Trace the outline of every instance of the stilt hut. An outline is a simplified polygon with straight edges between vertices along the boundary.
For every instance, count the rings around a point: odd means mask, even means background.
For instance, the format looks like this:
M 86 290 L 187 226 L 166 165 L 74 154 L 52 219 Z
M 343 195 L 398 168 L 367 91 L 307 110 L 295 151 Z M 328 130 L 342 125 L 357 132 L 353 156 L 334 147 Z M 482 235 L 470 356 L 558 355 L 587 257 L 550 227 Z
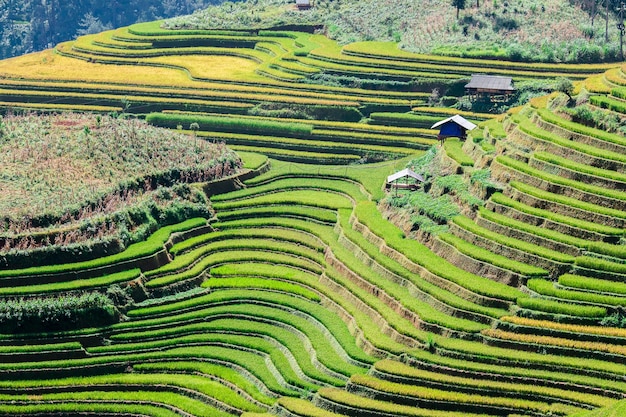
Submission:
M 386 189 L 402 189 L 415 190 L 419 188 L 424 179 L 421 175 L 416 173 L 408 168 L 388 176 L 386 184 Z
M 465 85 L 465 89 L 471 100 L 475 100 L 481 96 L 488 96 L 491 101 L 504 101 L 516 91 L 511 77 L 487 75 L 481 74 L 473 74 L 469 83 Z

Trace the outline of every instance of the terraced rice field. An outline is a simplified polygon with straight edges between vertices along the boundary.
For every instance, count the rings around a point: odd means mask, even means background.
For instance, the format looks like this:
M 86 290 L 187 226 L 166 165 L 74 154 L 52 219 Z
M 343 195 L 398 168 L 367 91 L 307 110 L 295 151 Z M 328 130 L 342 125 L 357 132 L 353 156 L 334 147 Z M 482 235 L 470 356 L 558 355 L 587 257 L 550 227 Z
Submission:
M 432 87 L 453 87 L 474 71 L 513 75 L 515 79 L 544 78 L 565 74 L 594 91 L 590 104 L 621 114 L 623 72 L 603 66 L 549 66 L 440 58 L 393 51 L 382 55 L 380 45 L 363 43 L 340 47 L 320 35 L 296 32 L 164 32 L 155 24 L 144 24 L 80 38 L 48 52 L 0 62 L 0 106 L 6 109 L 69 110 L 127 113 L 146 117 L 152 123 L 188 132 L 200 139 L 224 141 L 240 152 L 250 172 L 231 183 L 202 184 L 216 215 L 211 220 L 195 219 L 161 229 L 144 243 L 118 255 L 89 262 L 0 271 L 0 311 L 37 305 L 37 298 L 108 292 L 123 320 L 60 331 L 6 331 L 0 335 L 0 413 L 15 415 L 271 416 L 585 416 L 620 415 L 626 395 L 626 317 L 626 252 L 622 243 L 626 210 L 624 137 L 574 123 L 552 99 L 541 99 L 498 119 L 478 114 L 465 115 L 483 123 L 474 140 L 449 142 L 431 154 L 449 175 L 419 197 L 435 199 L 438 189 L 455 208 L 447 221 L 438 220 L 437 206 L 419 205 L 418 220 L 446 227 L 444 231 L 406 230 L 396 211 L 378 204 L 386 198 L 382 188 L 386 176 L 422 155 L 434 144 L 433 118 L 448 117 L 450 109 L 423 108 Z M 315 73 L 360 79 L 360 88 L 321 85 L 313 82 Z M 462 196 L 454 182 L 477 184 Z M 489 172 L 492 185 L 475 180 L 481 172 Z

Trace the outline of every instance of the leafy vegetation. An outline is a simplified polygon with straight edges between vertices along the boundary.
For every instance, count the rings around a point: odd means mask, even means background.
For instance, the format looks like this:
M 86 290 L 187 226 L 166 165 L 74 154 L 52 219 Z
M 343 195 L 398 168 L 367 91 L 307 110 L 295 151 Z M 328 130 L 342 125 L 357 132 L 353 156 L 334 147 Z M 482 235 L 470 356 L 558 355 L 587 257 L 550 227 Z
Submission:
M 318 1 L 313 9 L 305 13 L 296 13 L 281 0 L 266 0 L 254 3 L 239 3 L 214 6 L 187 16 L 166 20 L 166 28 L 265 28 L 283 25 L 326 25 L 329 35 L 343 43 L 359 41 L 383 40 L 399 42 L 403 48 L 411 51 L 436 53 L 456 57 L 501 59 L 505 58 L 515 61 L 565 62 L 594 62 L 617 60 L 619 52 L 615 33 L 607 33 L 612 42 L 604 42 L 604 31 L 591 23 L 598 14 L 597 6 L 582 2 L 566 3 L 559 1 L 544 2 L 529 0 L 513 4 L 499 1 L 469 2 L 460 2 L 445 0 L 433 0 L 425 7 L 407 2 L 350 1 L 332 2 Z M 610 12 L 609 21 L 613 23 L 617 16 Z

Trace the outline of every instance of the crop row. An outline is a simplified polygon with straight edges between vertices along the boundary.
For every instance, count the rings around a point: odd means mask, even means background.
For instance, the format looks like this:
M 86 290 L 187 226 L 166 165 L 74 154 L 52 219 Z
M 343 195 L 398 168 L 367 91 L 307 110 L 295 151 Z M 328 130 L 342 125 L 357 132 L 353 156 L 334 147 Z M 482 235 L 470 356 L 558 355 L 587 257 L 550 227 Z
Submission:
M 292 189 L 304 189 L 308 188 L 326 190 L 341 193 L 347 195 L 356 200 L 364 200 L 365 198 L 358 185 L 345 180 L 329 179 L 317 178 L 313 180 L 309 178 L 295 178 L 278 179 L 267 184 L 246 188 L 220 196 L 213 196 L 212 202 L 230 201 L 234 201 L 271 192 L 288 191 Z
M 370 242 L 361 234 L 352 228 L 351 224 L 346 224 L 346 215 L 341 215 L 340 220 L 342 227 L 342 233 L 361 250 L 377 263 L 380 267 L 385 269 L 416 286 L 420 291 L 431 296 L 436 300 L 449 308 L 457 309 L 466 312 L 472 312 L 491 317 L 500 317 L 504 312 L 504 310 L 483 306 L 467 300 L 454 293 L 454 291 L 439 287 L 416 274 L 412 272 L 396 260 L 381 253 L 380 248 Z M 408 285 L 400 281 L 402 285 Z M 433 306 L 438 307 L 436 302 Z
M 373 96 L 366 90 L 344 89 L 339 88 L 327 89 L 310 85 L 303 85 L 293 89 L 283 85 L 262 84 L 256 85 L 243 85 L 232 83 L 226 84 L 208 81 L 196 81 L 197 87 L 187 86 L 173 86 L 169 85 L 159 88 L 158 80 L 142 83 L 117 85 L 113 83 L 95 83 L 89 79 L 72 81 L 50 79 L 43 81 L 31 79 L 22 81 L 10 80 L 2 80 L 0 84 L 7 90 L 16 89 L 23 91 L 55 91 L 61 93 L 75 93 L 92 94 L 99 93 L 112 95 L 157 97 L 192 100 L 204 99 L 229 101 L 243 105 L 247 102 L 266 102 L 275 101 L 285 103 L 319 105 L 333 105 L 337 107 L 344 103 L 377 103 L 383 105 L 404 104 L 414 96 L 403 97 L 387 96 L 384 91 L 377 96 Z
M 374 206 L 368 203 L 362 203 L 356 206 L 356 214 L 360 222 L 364 223 L 369 229 L 379 237 L 383 237 L 387 245 L 405 255 L 409 259 L 425 268 L 436 275 L 449 280 L 479 294 L 483 294 L 497 299 L 514 300 L 523 295 L 516 290 L 503 284 L 495 283 L 467 272 L 450 264 L 433 253 L 427 248 L 416 241 L 405 239 L 402 232 L 396 226 L 384 221 Z
M 604 326 L 598 326 L 580 325 L 565 323 L 560 323 L 551 321 L 513 316 L 507 316 L 499 319 L 504 322 L 519 326 L 525 326 L 533 328 L 538 328 L 570 333 L 596 335 L 602 337 L 626 338 L 626 329 L 620 328 L 612 328 Z
M 526 241 L 499 234 L 478 225 L 468 218 L 463 216 L 458 216 L 453 219 L 454 223 L 463 229 L 471 233 L 489 240 L 500 245 L 507 246 L 521 251 L 527 253 L 532 254 L 558 262 L 565 263 L 574 263 L 574 257 L 546 248 L 537 245 Z
M 62 401 L 67 401 L 102 397 L 107 397 L 111 400 L 142 401 L 156 403 L 163 402 L 172 406 L 187 407 L 189 403 L 196 403 L 195 409 L 207 408 L 207 414 L 201 415 L 229 415 L 230 413 L 218 412 L 218 407 L 225 405 L 231 413 L 239 411 L 261 411 L 265 409 L 245 400 L 231 389 L 210 379 L 192 375 L 156 374 L 129 374 L 110 374 L 105 377 L 86 377 L 81 380 L 77 378 L 60 380 L 73 388 L 79 390 L 93 386 L 102 388 L 81 392 L 62 392 L 47 394 L 41 394 L 44 399 Z M 20 395 L 2 395 L 2 400 L 27 401 L 29 394 Z M 48 381 L 35 381 L 40 383 L 44 382 L 46 386 L 64 386 Z M 100 391 L 106 390 L 107 386 L 114 391 L 108 394 Z M 199 399 L 195 400 L 190 398 L 194 394 Z M 176 401 L 170 402 L 172 395 Z M 155 391 L 160 394 L 155 396 Z
M 481 378 L 481 375 L 469 376 L 458 376 L 410 366 L 401 362 L 386 359 L 378 362 L 374 365 L 374 375 L 382 379 L 417 386 L 428 386 L 453 389 L 466 392 L 477 392 L 481 393 L 490 392 L 500 396 L 513 396 L 519 398 L 549 398 L 571 402 L 575 397 L 576 402 L 602 407 L 610 404 L 614 401 L 598 395 L 577 393 L 562 389 L 531 384 L 497 381 L 490 378 Z
M 418 387 L 406 384 L 382 380 L 369 375 L 356 375 L 351 378 L 349 390 L 353 392 L 366 388 L 365 392 L 374 393 L 375 397 L 386 398 L 395 402 L 403 402 L 407 404 L 424 405 L 431 405 L 434 409 L 444 402 L 446 409 L 456 409 L 460 411 L 468 411 L 487 412 L 499 409 L 504 410 L 517 409 L 524 413 L 534 412 L 543 413 L 560 413 L 570 408 L 558 403 L 551 404 L 534 400 L 502 397 L 495 395 L 483 395 L 426 387 Z
M 461 318 L 451 316 L 440 311 L 428 304 L 416 298 L 409 292 L 407 288 L 397 283 L 391 281 L 372 270 L 366 265 L 352 254 L 345 248 L 334 246 L 333 253 L 353 272 L 372 286 L 380 290 L 393 299 L 399 301 L 403 307 L 409 311 L 414 312 L 418 316 L 420 321 L 459 331 L 471 333 L 476 332 L 485 327 L 485 325 Z M 442 332 L 443 330 L 432 325 L 432 332 Z M 422 325 L 422 327 L 428 328 L 431 326 Z
M 606 309 L 602 307 L 580 305 L 540 298 L 526 298 L 522 299 L 518 299 L 517 305 L 525 309 L 544 312 L 553 314 L 570 316 L 600 318 L 603 317 L 608 313 Z
M 237 151 L 252 152 L 259 152 L 271 158 L 282 160 L 288 162 L 311 164 L 334 165 L 344 165 L 357 162 L 363 158 L 359 155 L 353 154 L 343 154 L 323 152 L 315 152 L 284 149 L 277 147 L 248 146 L 246 145 L 229 145 L 230 148 Z
M 609 179 L 607 180 L 607 186 L 613 188 L 624 188 L 624 184 L 615 184 L 618 183 L 626 183 L 626 174 L 612 170 L 604 169 L 573 161 L 569 159 L 565 158 L 545 152 L 535 152 L 532 158 L 545 162 L 579 173 L 589 174 L 591 176 Z M 587 182 L 593 182 L 592 178 Z
M 136 329 L 147 329 L 153 326 L 160 327 L 164 325 L 196 321 L 207 316 L 206 308 L 212 304 L 211 311 L 218 311 L 221 307 L 224 313 L 241 308 L 241 314 L 254 313 L 256 317 L 280 320 L 297 328 L 301 331 L 311 335 L 311 340 L 315 343 L 322 343 L 327 340 L 336 339 L 343 350 L 352 358 L 360 363 L 372 363 L 374 359 L 358 348 L 346 325 L 334 315 L 331 311 L 320 304 L 286 294 L 240 289 L 235 290 L 224 290 L 198 296 L 190 299 L 162 305 L 131 310 L 128 314 L 134 319 L 130 322 L 118 324 L 113 327 L 117 330 Z M 250 271 L 259 274 L 277 273 L 269 265 L 249 264 L 250 266 L 264 268 L 270 271 Z M 105 348 L 92 348 L 89 352 L 97 350 L 104 351 L 115 349 L 124 349 L 122 344 Z M 237 276 L 245 276 L 245 266 L 235 268 Z M 320 330 L 326 333 L 326 329 L 331 336 L 326 336 L 319 340 L 316 335 Z M 221 267 L 218 272 L 224 276 L 228 276 L 230 271 L 225 267 Z M 286 311 L 290 313 L 286 315 L 281 311 Z M 299 314 L 290 314 L 299 311 Z M 324 351 L 325 347 L 319 350 Z
M 517 62 L 500 60 L 451 57 L 443 55 L 433 55 L 413 53 L 397 48 L 394 43 L 388 42 L 369 41 L 367 42 L 357 42 L 344 46 L 342 50 L 344 54 L 369 57 L 390 59 L 420 63 L 458 64 L 460 62 L 477 67 L 485 67 L 490 69 L 498 67 L 519 70 L 530 70 L 534 72 L 552 72 L 556 71 L 566 73 L 572 72 L 578 74 L 589 73 L 587 74 L 599 73 L 611 68 L 610 64 L 555 64 Z M 482 68 L 481 73 L 486 72 Z
M 561 289 L 554 286 L 552 282 L 539 279 L 532 279 L 528 281 L 527 286 L 532 290 L 540 294 L 564 300 L 578 301 L 593 304 L 613 306 L 626 306 L 626 298 L 617 296 L 578 291 L 566 289 Z
M 341 49 L 319 35 L 311 38 L 325 47 L 314 50 L 302 61 L 325 69 L 341 70 L 349 72 L 355 68 L 362 72 L 370 68 L 381 73 L 399 75 L 414 72 L 413 76 L 417 77 L 421 75 L 426 76 L 436 74 L 436 78 L 443 78 L 444 73 L 447 78 L 467 76 L 473 74 L 486 72 L 496 75 L 506 75 L 521 78 L 543 78 L 564 76 L 562 72 L 554 71 L 538 73 L 537 71 L 505 68 L 490 68 L 488 72 L 482 67 L 473 66 L 470 61 L 461 60 L 461 65 L 450 66 L 446 63 L 412 62 L 386 58 L 378 56 L 374 58 L 343 54 Z M 580 78 L 586 78 L 588 74 L 569 74 L 565 76 Z M 462 65 L 463 62 L 468 62 L 467 66 Z
M 534 216 L 573 227 L 594 232 L 600 234 L 610 236 L 621 236 L 623 232 L 620 228 L 612 227 L 575 218 L 560 214 L 552 210 L 536 208 L 512 199 L 500 193 L 496 193 L 492 197 L 493 202 L 509 207 L 517 211 Z M 519 182 L 515 182 L 512 186 L 523 191 L 533 193 L 530 195 L 536 195 L 541 198 L 546 196 L 550 197 L 550 193 L 535 188 Z M 561 196 L 558 200 L 559 203 L 566 205 L 576 199 Z M 582 208 L 595 208 L 592 204 L 585 205 L 581 202 L 576 205 Z M 572 240 L 564 242 L 572 244 L 579 241 Z M 575 244 L 577 247 L 582 245 Z
M 200 218 L 194 218 L 175 225 L 163 227 L 155 232 L 145 241 L 130 245 L 126 250 L 117 254 L 103 257 L 88 261 L 59 265 L 37 267 L 33 267 L 17 270 L 6 270 L 0 271 L 0 277 L 33 276 L 44 276 L 48 274 L 63 273 L 68 273 L 108 266 L 127 261 L 132 260 L 151 255 L 163 249 L 163 246 L 172 233 L 182 232 L 206 225 L 206 219 Z
M 396 146 L 392 142 L 384 145 L 370 144 L 359 144 L 340 138 L 342 140 L 335 140 L 331 137 L 318 137 L 315 133 L 308 138 L 294 138 L 249 134 L 202 131 L 197 136 L 213 141 L 223 141 L 232 147 L 261 148 L 268 150 L 273 148 L 278 151 L 284 153 L 281 159 L 286 159 L 288 152 L 298 153 L 307 152 L 322 154 L 327 153 L 327 157 L 348 157 L 352 155 L 366 156 L 370 154 L 374 155 L 401 156 L 415 153 L 414 147 Z M 419 148 L 424 148 L 424 145 L 418 145 Z
M 626 159 L 622 153 L 593 146 L 586 143 L 582 143 L 577 141 L 570 141 L 557 134 L 540 128 L 528 120 L 520 116 L 514 119 L 518 124 L 518 128 L 523 132 L 538 140 L 545 141 L 552 143 L 567 150 L 570 149 L 592 157 L 623 163 L 626 162 Z
M 610 359 L 610 355 L 602 355 L 604 353 L 623 357 L 626 353 L 626 347 L 605 343 L 585 341 L 579 341 L 566 338 L 528 334 L 522 334 L 493 329 L 488 329 L 483 332 L 483 334 L 494 338 L 532 344 L 538 346 L 553 347 L 561 347 L 574 350 L 570 354 L 577 356 L 581 355 L 587 357 L 591 355 L 579 351 L 586 351 L 601 352 L 600 357 L 604 359 L 619 361 L 624 358 L 617 358 Z
M 569 131 L 584 135 L 604 141 L 622 146 L 626 146 L 626 140 L 621 136 L 617 134 L 607 132 L 603 130 L 586 126 L 581 124 L 566 120 L 547 109 L 537 109 L 537 113 L 541 119 L 549 123 L 551 123 Z
M 444 149 L 448 157 L 449 157 L 458 163 L 459 165 L 463 166 L 474 167 L 474 160 L 463 151 L 463 143 L 460 139 L 456 138 L 448 138 L 444 143 Z
M 184 342 L 184 338 L 188 336 L 196 343 L 227 343 L 265 353 L 273 359 L 278 368 L 292 384 L 306 388 L 315 388 L 315 384 L 328 384 L 336 386 L 343 386 L 344 382 L 321 371 L 315 366 L 313 361 L 314 355 L 307 349 L 306 344 L 296 333 L 267 322 L 259 320 L 248 314 L 238 317 L 235 312 L 225 317 L 211 317 L 207 323 L 188 324 L 166 329 L 152 330 L 148 332 L 128 333 L 116 335 L 115 340 L 138 343 L 136 349 L 142 345 L 146 348 L 150 348 L 150 340 L 167 339 L 168 346 L 175 346 Z M 288 358 L 291 354 L 294 357 L 298 366 L 304 374 L 315 382 L 298 381 L 297 373 L 291 374 L 293 365 L 289 365 L 281 356 Z M 273 353 L 286 349 L 289 353 Z M 159 347 L 163 347 L 163 343 L 159 343 Z
M 462 253 L 473 258 L 496 266 L 500 268 L 507 269 L 528 276 L 544 276 L 549 273 L 544 269 L 511 259 L 470 243 L 452 234 L 446 233 L 438 234 L 439 239 L 453 246 Z
M 295 230 L 264 227 L 262 228 L 253 228 L 217 231 L 200 235 L 177 243 L 169 251 L 176 256 L 198 246 L 212 242 L 228 239 L 241 239 L 243 240 L 252 238 L 263 239 L 272 239 L 295 243 L 322 252 L 324 248 L 318 239 L 308 234 Z
M 626 201 L 626 193 L 613 190 L 598 186 L 592 185 L 579 181 L 569 179 L 534 168 L 523 162 L 515 160 L 507 156 L 497 156 L 496 161 L 508 167 L 534 177 L 540 180 L 546 181 L 550 183 L 572 188 L 583 192 L 616 200 L 620 202 Z
M 595 213 L 610 217 L 615 217 L 619 219 L 626 219 L 626 214 L 624 211 L 582 201 L 578 199 L 559 194 L 549 192 L 518 181 L 511 181 L 509 184 L 512 188 L 523 193 L 548 202 L 574 208 L 593 213 Z

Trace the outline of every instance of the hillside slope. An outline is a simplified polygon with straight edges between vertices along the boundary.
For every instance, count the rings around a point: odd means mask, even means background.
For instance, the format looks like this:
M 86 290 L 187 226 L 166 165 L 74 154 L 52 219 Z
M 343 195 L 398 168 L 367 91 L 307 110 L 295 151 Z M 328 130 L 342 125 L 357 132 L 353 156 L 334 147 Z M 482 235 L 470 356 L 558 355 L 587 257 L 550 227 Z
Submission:
M 303 12 L 294 11 L 293 2 L 285 0 L 262 0 L 253 2 L 242 2 L 200 10 L 191 15 L 170 19 L 165 23 L 168 28 L 215 28 L 219 27 L 242 28 L 303 24 L 323 25 L 327 35 L 343 44 L 363 40 L 386 40 L 399 42 L 401 47 L 409 51 L 473 57 L 508 58 L 514 60 L 552 62 L 584 62 L 615 61 L 619 58 L 618 32 L 615 28 L 617 16 L 613 6 L 608 9 L 608 21 L 606 11 L 593 2 L 558 0 L 527 0 L 510 2 L 497 0 L 467 1 L 457 18 L 455 9 L 448 0 L 359 0 L 315 1 L 313 9 Z
M 13 0 L 2 0 L 0 4 L 0 59 L 16 56 L 52 47 L 59 42 L 71 40 L 77 36 L 140 22 L 187 14 L 211 4 L 216 4 L 220 1 L 202 0 L 180 0 L 158 1 L 148 0 L 114 1 L 105 3 L 94 1 L 66 2 L 55 0 L 47 1 Z
M 201 178 L 191 188 L 208 196 L 216 215 L 209 220 L 196 218 L 167 226 L 118 254 L 90 260 L 0 270 L 0 413 L 15 415 L 198 416 L 382 416 L 456 417 L 571 416 L 616 405 L 626 394 L 624 226 L 626 219 L 624 135 L 596 128 L 624 112 L 626 77 L 620 65 L 545 65 L 407 53 L 386 42 L 359 42 L 343 46 L 319 34 L 283 30 L 261 31 L 254 29 L 164 30 L 157 21 L 86 36 L 44 52 L 0 62 L 0 107 L 7 112 L 79 110 L 137 117 L 190 134 L 183 142 L 225 142 L 239 152 L 249 173 L 215 183 Z M 468 76 L 477 72 L 543 82 L 563 75 L 575 80 L 589 111 L 574 115 L 564 94 L 545 96 L 503 115 L 463 112 L 480 126 L 467 141 L 449 139 L 439 146 L 432 124 L 455 113 L 456 109 L 427 105 L 458 100 Z M 409 164 L 428 178 L 421 191 L 384 191 L 386 177 Z

